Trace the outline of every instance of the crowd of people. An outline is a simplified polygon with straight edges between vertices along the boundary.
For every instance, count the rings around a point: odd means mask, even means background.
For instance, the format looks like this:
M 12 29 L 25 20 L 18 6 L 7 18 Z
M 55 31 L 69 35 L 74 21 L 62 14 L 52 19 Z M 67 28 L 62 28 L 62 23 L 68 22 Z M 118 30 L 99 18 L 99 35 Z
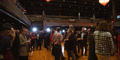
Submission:
M 117 50 L 117 54 L 119 52 L 118 56 L 119 54 L 120 56 L 120 51 L 116 49 L 119 49 L 119 45 L 117 47 L 114 43 L 113 36 L 110 31 L 109 28 L 110 30 L 108 23 L 106 21 L 102 21 L 97 24 L 99 25 L 95 25 L 97 26 L 93 28 L 93 27 L 87 29 L 84 27 L 83 26 L 81 30 L 75 30 L 74 26 L 72 25 L 69 26 L 69 29 L 66 30 L 66 33 L 63 33 L 62 35 L 60 27 L 57 28 L 52 30 L 51 32 L 46 32 L 48 31 L 41 30 L 38 32 L 31 32 L 27 30 L 29 29 L 23 28 L 19 30 L 16 29 L 16 30 L 9 24 L 6 23 L 6 24 L 1 25 L 0 32 L 0 60 L 28 60 L 28 52 L 30 52 L 36 50 L 42 50 L 42 45 L 44 45 L 44 46 L 47 50 L 51 50 L 52 55 L 55 57 L 55 60 L 64 60 L 67 58 L 63 56 L 62 49 L 61 47 L 63 42 L 66 51 L 67 51 L 68 60 L 72 57 L 72 60 L 76 60 L 83 56 L 83 55 L 88 56 L 88 60 L 110 60 L 110 57 L 116 52 L 115 49 Z M 118 33 L 118 39 L 120 42 L 120 36 Z M 117 35 L 116 38 L 117 40 Z M 120 44 L 119 42 L 117 43 Z M 89 54 L 88 52 L 89 50 Z M 79 55 L 80 54 L 82 55 Z

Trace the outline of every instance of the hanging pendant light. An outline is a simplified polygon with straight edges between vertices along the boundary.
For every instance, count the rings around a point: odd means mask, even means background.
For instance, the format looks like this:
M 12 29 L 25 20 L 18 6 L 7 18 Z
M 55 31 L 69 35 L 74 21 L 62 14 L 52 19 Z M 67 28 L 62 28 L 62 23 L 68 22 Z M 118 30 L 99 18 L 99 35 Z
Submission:
M 104 6 L 106 6 L 108 4 L 110 0 L 99 0 L 99 3 Z
M 46 0 L 46 2 L 50 2 L 52 0 Z

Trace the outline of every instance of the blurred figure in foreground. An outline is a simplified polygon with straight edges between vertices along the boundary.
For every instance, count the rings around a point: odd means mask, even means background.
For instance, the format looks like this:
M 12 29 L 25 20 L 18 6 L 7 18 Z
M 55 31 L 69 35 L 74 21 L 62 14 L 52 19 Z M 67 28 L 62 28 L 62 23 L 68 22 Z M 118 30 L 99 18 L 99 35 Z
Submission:
M 30 40 L 27 40 L 26 33 L 27 35 L 28 30 L 25 28 L 24 27 L 21 31 L 20 36 L 19 34 L 20 44 L 19 54 L 20 52 L 19 56 L 20 55 L 19 59 L 20 57 L 20 60 L 28 60 L 28 45 L 30 42 Z
M 61 43 L 63 39 L 63 35 L 60 33 L 60 29 L 58 28 L 56 33 L 53 34 L 53 39 L 52 37 L 53 41 L 54 47 L 53 46 L 54 52 L 55 60 L 61 60 L 62 56 L 63 58 L 62 52 Z
M 0 29 L 0 60 L 14 60 L 14 59 L 11 49 L 13 42 L 15 38 L 15 32 L 12 30 L 14 30 L 11 25 L 12 24 L 6 23 L 2 25 L 0 25 L 1 26 Z
M 109 26 L 107 22 L 105 21 L 100 21 L 100 23 L 98 25 L 98 30 L 94 31 L 95 47 L 95 52 L 98 58 L 98 60 L 110 60 L 111 55 L 114 53 L 114 46 L 113 42 L 112 35 L 109 31 L 109 27 L 108 29 Z

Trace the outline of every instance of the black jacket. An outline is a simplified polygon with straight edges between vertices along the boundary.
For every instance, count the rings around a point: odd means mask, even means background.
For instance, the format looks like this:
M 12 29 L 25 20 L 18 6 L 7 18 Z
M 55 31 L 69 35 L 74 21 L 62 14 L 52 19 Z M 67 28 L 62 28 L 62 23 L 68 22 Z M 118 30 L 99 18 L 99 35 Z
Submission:
M 93 35 L 91 35 L 93 34 L 89 35 L 89 53 L 88 60 L 98 60 L 96 55 L 95 52 L 95 43 Z

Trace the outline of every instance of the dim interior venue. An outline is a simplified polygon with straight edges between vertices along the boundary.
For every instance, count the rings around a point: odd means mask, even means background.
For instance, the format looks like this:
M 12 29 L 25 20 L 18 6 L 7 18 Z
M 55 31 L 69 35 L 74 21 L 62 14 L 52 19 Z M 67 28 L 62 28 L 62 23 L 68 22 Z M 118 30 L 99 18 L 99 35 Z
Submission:
M 0 60 L 120 60 L 120 0 L 0 0 Z

